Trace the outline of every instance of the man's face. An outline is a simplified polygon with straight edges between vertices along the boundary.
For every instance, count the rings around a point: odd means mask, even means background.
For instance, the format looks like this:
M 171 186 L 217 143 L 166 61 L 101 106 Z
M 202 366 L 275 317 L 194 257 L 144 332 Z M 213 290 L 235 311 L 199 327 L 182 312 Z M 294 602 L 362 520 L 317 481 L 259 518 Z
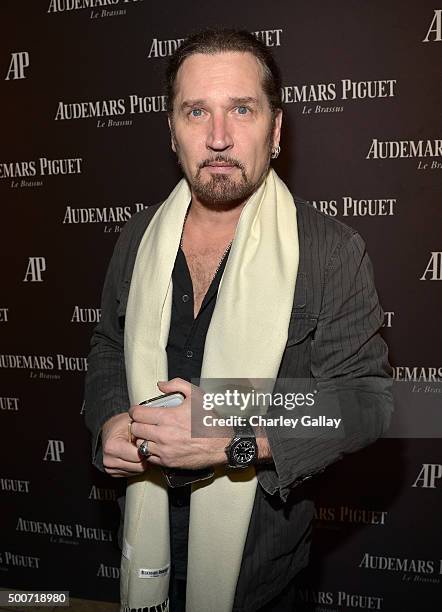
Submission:
M 207 206 L 221 207 L 243 202 L 258 188 L 269 167 L 271 149 L 279 144 L 282 113 L 278 113 L 273 121 L 267 97 L 262 88 L 262 67 L 251 53 L 228 52 L 214 54 L 195 54 L 186 59 L 181 66 L 176 77 L 174 108 L 170 124 L 172 135 L 172 148 L 177 154 L 183 170 L 191 186 L 193 196 Z

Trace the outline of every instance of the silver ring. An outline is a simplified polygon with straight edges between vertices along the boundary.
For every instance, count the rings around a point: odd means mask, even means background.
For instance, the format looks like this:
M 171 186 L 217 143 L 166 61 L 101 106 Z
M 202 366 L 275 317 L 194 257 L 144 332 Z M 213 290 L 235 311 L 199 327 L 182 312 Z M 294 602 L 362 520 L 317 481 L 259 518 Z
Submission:
M 146 458 L 147 458 L 153 454 L 148 450 L 148 441 L 146 440 L 144 440 L 141 444 L 138 449 L 139 454 Z

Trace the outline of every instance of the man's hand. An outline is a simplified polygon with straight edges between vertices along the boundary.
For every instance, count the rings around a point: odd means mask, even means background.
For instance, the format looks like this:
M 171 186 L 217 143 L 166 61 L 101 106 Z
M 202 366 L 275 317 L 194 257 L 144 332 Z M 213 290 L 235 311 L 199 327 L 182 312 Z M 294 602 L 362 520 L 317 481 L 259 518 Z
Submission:
M 136 475 L 145 471 L 148 466 L 145 460 L 141 459 L 136 446 L 128 441 L 128 426 L 130 422 L 128 412 L 112 416 L 103 426 L 102 433 L 103 463 L 106 473 L 114 477 L 130 477 Z
M 191 395 L 193 391 L 193 410 L 198 406 L 197 394 L 202 394 L 201 390 L 180 378 L 176 378 L 169 381 L 158 383 L 158 387 L 162 393 L 179 392 L 184 393 L 185 399 L 182 404 L 176 407 L 156 408 L 145 406 L 134 406 L 130 408 L 129 415 L 134 421 L 131 426 L 131 432 L 137 439 L 136 444 L 138 448 L 144 439 L 148 441 L 148 451 L 153 454 L 147 458 L 147 462 L 165 467 L 175 468 L 198 469 L 228 462 L 224 449 L 231 439 L 234 431 L 226 437 L 191 438 Z M 126 436 L 127 434 L 127 420 L 126 422 Z

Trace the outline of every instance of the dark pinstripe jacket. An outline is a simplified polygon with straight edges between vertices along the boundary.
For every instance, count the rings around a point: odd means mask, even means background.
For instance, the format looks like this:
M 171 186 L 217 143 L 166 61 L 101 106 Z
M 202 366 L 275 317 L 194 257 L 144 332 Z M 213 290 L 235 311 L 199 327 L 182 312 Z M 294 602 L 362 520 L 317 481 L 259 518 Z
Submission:
M 281 363 L 276 391 L 284 389 L 284 378 L 314 379 L 320 391 L 317 397 L 321 400 L 317 414 L 326 414 L 337 409 L 343 420 L 345 435 L 334 437 L 320 431 L 312 437 L 284 437 L 278 427 L 266 428 L 274 463 L 257 465 L 258 485 L 234 600 L 233 612 L 255 611 L 276 596 L 308 561 L 313 508 L 312 501 L 303 498 L 302 482 L 348 453 L 360 449 L 378 438 L 387 429 L 392 409 L 391 380 L 386 346 L 379 334 L 383 315 L 374 286 L 372 268 L 362 239 L 353 229 L 319 212 L 306 202 L 296 199 L 300 258 L 287 344 Z M 160 203 L 134 215 L 126 224 L 117 243 L 107 273 L 102 296 L 102 319 L 93 332 L 85 392 L 85 423 L 92 433 L 93 463 L 103 471 L 100 437 L 101 427 L 108 418 L 129 409 L 123 350 L 124 318 L 132 272 L 139 243 L 147 226 Z

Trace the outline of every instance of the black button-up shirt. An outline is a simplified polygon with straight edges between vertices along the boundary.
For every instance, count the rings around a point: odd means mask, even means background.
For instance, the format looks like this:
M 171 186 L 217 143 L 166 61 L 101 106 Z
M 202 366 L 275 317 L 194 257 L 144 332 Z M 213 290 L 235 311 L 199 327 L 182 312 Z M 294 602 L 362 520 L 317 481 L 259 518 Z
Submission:
M 166 349 L 168 362 L 168 379 L 179 377 L 187 381 L 200 378 L 206 337 L 216 302 L 218 288 L 228 257 L 227 252 L 207 291 L 198 314 L 194 319 L 194 305 L 192 281 L 184 253 L 179 247 L 172 274 L 173 292 L 171 319 L 168 342 Z M 187 572 L 187 551 L 191 485 L 168 489 L 169 494 L 171 547 L 171 559 L 173 572 L 177 578 L 185 579 Z

